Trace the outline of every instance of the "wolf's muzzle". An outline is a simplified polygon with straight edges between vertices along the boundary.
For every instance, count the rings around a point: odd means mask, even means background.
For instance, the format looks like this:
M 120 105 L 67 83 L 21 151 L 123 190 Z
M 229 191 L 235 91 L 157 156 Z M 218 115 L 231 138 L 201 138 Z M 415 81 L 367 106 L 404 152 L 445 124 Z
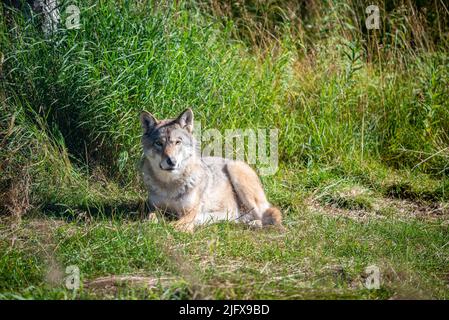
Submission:
M 176 159 L 175 159 L 171 157 L 168 157 L 162 161 L 160 165 L 160 168 L 163 170 L 172 171 L 176 169 L 177 167 L 177 163 Z

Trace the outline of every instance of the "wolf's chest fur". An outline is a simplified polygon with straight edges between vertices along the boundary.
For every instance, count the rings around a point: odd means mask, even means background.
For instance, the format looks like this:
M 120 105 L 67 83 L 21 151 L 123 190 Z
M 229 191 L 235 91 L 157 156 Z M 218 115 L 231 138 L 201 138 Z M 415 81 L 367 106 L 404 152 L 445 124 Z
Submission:
M 152 206 L 176 213 L 181 213 L 196 208 L 201 216 L 197 218 L 201 220 L 207 217 L 213 220 L 226 220 L 238 218 L 238 213 L 243 210 L 239 206 L 231 183 L 226 173 L 226 160 L 219 158 L 206 158 L 199 159 L 184 172 L 177 177 L 161 175 L 153 171 L 148 161 L 143 158 L 143 176 L 144 182 L 149 192 L 149 201 Z
M 188 174 L 184 173 L 174 178 L 171 173 L 162 172 L 157 174 L 153 171 L 147 159 L 143 159 L 143 179 L 149 193 L 149 200 L 151 205 L 159 208 L 163 208 L 171 211 L 175 211 L 192 205 L 189 200 L 189 196 L 193 191 L 199 187 L 201 178 L 198 174 Z

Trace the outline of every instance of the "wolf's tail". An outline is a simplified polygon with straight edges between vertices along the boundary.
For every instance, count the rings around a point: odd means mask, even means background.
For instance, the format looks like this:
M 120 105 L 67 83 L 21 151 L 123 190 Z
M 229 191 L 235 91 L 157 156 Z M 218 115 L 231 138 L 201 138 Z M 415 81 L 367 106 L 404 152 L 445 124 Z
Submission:
M 266 210 L 265 211 L 262 216 L 262 224 L 265 225 L 281 225 L 282 223 L 282 216 L 281 212 L 278 208 L 274 207 L 271 207 Z

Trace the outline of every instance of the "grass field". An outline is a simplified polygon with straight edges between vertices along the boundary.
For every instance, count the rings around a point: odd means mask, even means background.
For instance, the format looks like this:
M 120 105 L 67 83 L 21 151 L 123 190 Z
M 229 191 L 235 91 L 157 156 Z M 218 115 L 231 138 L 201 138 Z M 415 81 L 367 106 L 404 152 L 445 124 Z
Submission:
M 48 35 L 42 33 L 41 17 L 25 6 L 18 10 L 2 5 L 0 20 L 0 299 L 352 299 L 449 298 L 449 10 L 443 1 L 379 1 L 381 29 L 365 29 L 365 1 L 236 1 L 231 4 L 224 1 L 97 1 L 61 2 L 61 22 L 57 31 Z M 199 227 L 193 235 L 176 231 L 169 222 L 151 220 L 145 206 L 146 195 L 137 167 L 141 154 L 139 112 L 145 108 L 160 118 L 173 117 L 189 106 L 203 129 L 278 129 L 279 168 L 275 174 L 261 177 L 269 199 L 283 210 L 285 229 L 254 230 L 231 222 Z M 66 5 L 75 3 L 80 9 L 80 29 L 66 29 Z M 82 286 L 76 291 L 66 288 L 66 267 L 78 266 Z M 380 289 L 368 289 L 366 268 L 373 265 L 380 269 Z

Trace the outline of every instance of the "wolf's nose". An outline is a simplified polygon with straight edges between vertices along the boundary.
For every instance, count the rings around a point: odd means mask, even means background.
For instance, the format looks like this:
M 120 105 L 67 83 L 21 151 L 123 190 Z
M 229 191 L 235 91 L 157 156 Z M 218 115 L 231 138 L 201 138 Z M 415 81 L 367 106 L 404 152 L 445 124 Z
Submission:
M 167 163 L 168 165 L 173 167 L 174 166 L 176 165 L 176 161 L 173 159 L 169 157 L 167 159 Z

